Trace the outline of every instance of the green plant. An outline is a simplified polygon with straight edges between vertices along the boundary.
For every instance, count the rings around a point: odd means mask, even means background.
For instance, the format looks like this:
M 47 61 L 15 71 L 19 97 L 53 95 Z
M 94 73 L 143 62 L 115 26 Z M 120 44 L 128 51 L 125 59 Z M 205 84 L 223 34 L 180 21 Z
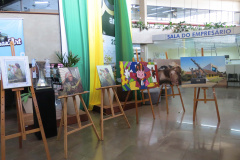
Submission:
M 21 98 L 24 103 L 25 103 L 29 100 L 27 99 L 32 96 L 31 92 L 28 87 L 28 93 L 25 93 L 21 94 Z
M 59 63 L 63 64 L 65 68 L 66 67 L 72 67 L 76 65 L 80 60 L 80 57 L 79 59 L 78 55 L 73 56 L 75 55 L 71 52 L 73 51 L 71 51 L 67 54 L 69 55 L 63 55 L 62 53 L 56 52 L 54 53 L 57 55 Z
M 166 27 L 162 26 L 164 27 L 163 30 L 163 31 L 166 30 L 174 29 L 172 28 L 174 27 L 172 22 L 169 22 L 169 25 L 165 26 Z

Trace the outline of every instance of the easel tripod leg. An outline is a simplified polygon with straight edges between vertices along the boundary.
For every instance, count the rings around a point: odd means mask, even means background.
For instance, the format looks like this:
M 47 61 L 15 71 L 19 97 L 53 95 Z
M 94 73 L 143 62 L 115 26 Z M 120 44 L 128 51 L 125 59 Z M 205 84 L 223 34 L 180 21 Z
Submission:
M 167 114 L 169 114 L 168 103 L 168 99 L 167 86 L 165 84 L 165 92 L 166 104 Z
M 20 115 L 19 110 L 18 103 L 16 103 L 17 117 L 18 125 L 18 131 L 21 132 L 21 127 L 20 118 L 20 117 L 19 113 Z M 19 136 L 19 148 L 22 148 L 22 136 Z M 17 102 L 17 96 L 16 98 L 16 102 Z
M 5 160 L 5 153 L 6 155 L 5 148 L 5 140 L 6 142 L 5 135 L 5 91 L 3 90 L 3 86 L 1 82 L 1 160 Z
M 101 128 L 100 126 L 101 130 L 101 140 L 104 140 L 104 130 L 103 117 L 103 111 L 104 103 L 103 105 L 104 101 L 104 89 L 101 89 L 101 115 L 100 122 Z
M 196 111 L 197 100 L 196 99 L 196 86 L 194 89 L 194 98 L 193 103 L 194 101 L 193 106 L 193 121 L 195 121 Z
M 183 110 L 185 113 L 185 109 L 182 97 L 180 89 L 178 85 L 177 86 L 180 98 L 182 105 Z
M 61 118 L 58 131 L 57 140 L 59 140 L 61 136 L 62 128 L 63 124 L 63 120 L 64 112 L 63 114 L 64 110 L 63 112 L 63 106 L 62 109 Z
M 136 123 L 138 124 L 139 123 L 138 114 L 138 104 L 137 100 L 138 102 L 137 97 L 137 90 L 135 90 L 135 100 L 136 114 Z
M 127 96 L 124 103 L 123 110 L 125 109 L 127 100 L 128 100 L 129 96 L 131 92 L 132 91 L 128 91 Z
M 197 99 L 199 99 L 200 94 L 200 90 L 202 89 L 198 88 Z M 196 111 L 198 106 L 198 101 L 196 101 Z
M 156 106 L 157 104 L 158 106 L 159 102 L 161 95 L 163 87 L 163 86 L 162 84 L 158 98 Z
M 89 119 L 92 124 L 93 129 L 98 139 L 99 141 L 100 139 L 100 138 L 95 126 L 90 114 L 83 99 L 81 94 L 80 96 L 79 94 L 79 97 L 83 105 L 85 111 Z
M 154 110 L 152 103 L 151 95 L 149 89 L 147 89 L 150 103 L 153 116 L 154 120 L 155 119 L 155 115 Z
M 218 118 L 218 122 L 220 122 L 220 116 L 218 106 L 216 95 L 215 90 L 215 88 L 213 88 L 213 93 L 215 102 L 216 110 Z
M 67 158 L 67 152 L 68 154 L 67 145 L 67 98 L 64 98 L 63 114 L 64 116 L 63 115 L 64 121 L 64 157 Z
M 117 95 L 116 90 L 115 92 L 114 88 L 112 88 L 113 91 L 116 99 L 119 105 L 119 107 L 123 115 L 125 120 L 128 125 L 129 129 L 131 127 L 127 118 L 125 114 L 121 104 Z

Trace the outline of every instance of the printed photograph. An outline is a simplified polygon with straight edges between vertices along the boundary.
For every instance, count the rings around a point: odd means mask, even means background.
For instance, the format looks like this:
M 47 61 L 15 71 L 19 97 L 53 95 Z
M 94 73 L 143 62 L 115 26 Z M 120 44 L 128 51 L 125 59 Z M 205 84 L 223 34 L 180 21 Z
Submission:
M 59 71 L 63 87 L 63 92 L 62 90 L 61 95 L 70 95 L 83 92 L 84 90 L 82 86 L 81 78 L 80 75 L 78 67 L 71 67 L 67 68 L 59 68 Z
M 10 56 L 4 56 L 2 57 L 1 58 L 1 63 L 0 61 L 2 72 L 2 77 L 4 89 L 10 88 L 14 88 L 31 86 L 31 81 L 29 68 L 28 57 L 24 56 L 18 56 L 14 57 Z
M 154 88 L 159 86 L 158 79 L 157 65 L 154 64 L 156 63 L 150 62 L 130 62 L 120 61 L 120 66 L 121 80 L 123 91 L 136 90 L 151 88 Z
M 110 65 L 103 65 L 101 66 L 97 66 L 97 69 L 101 85 L 101 87 L 112 86 L 112 85 L 116 85 L 114 78 L 113 72 L 112 70 L 112 66 Z
M 225 64 L 225 57 L 223 56 L 209 56 L 207 57 L 181 57 L 182 78 L 182 84 L 210 84 L 215 86 L 213 87 L 226 87 L 227 85 L 226 67 Z
M 24 61 L 6 61 L 6 63 L 8 74 L 7 73 L 8 79 L 8 83 L 17 83 L 26 82 L 26 76 L 25 72 L 24 67 L 25 66 Z
M 158 75 L 159 83 L 160 85 L 164 84 L 177 85 L 181 85 L 181 70 L 180 59 L 154 59 L 154 62 L 157 63 L 158 69 Z

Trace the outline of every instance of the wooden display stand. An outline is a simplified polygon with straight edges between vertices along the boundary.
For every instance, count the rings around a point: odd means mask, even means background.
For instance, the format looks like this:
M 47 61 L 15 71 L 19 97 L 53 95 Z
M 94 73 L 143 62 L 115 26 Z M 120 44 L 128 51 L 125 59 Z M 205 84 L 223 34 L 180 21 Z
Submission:
M 101 116 L 100 120 L 101 130 L 101 140 L 104 140 L 104 121 L 107 120 L 121 116 L 124 116 L 124 118 L 129 128 L 130 128 L 130 125 L 126 116 L 122 107 L 121 102 L 120 102 L 116 92 L 115 89 L 117 87 L 121 87 L 121 85 L 112 85 L 114 86 L 110 86 L 98 88 L 95 90 L 101 90 L 101 114 L 100 112 Z M 111 112 L 112 116 L 105 118 L 103 118 L 104 99 L 104 97 L 105 89 L 106 89 L 108 94 L 110 107 L 111 108 Z M 113 102 L 112 102 L 110 94 L 110 90 L 111 88 L 113 92 L 120 109 L 121 113 L 117 115 L 115 115 L 113 106 Z
M 138 103 L 143 103 L 144 105 L 146 101 L 149 101 L 150 103 L 153 116 L 154 120 L 155 119 L 155 115 L 153 107 L 150 93 L 149 88 L 145 89 L 140 90 L 142 95 L 142 100 L 137 100 L 137 90 L 134 90 L 135 94 L 135 100 L 136 116 L 136 121 L 137 125 L 139 123 L 138 112 Z M 129 91 L 128 92 L 128 93 L 124 103 L 124 107 L 122 108 L 125 108 L 126 104 L 130 94 L 131 90 Z M 143 91 L 144 91 L 147 90 L 148 92 L 148 94 L 149 98 L 147 99 L 144 98 L 144 94 Z M 138 53 L 136 48 L 137 62 L 139 62 Z M 133 59 L 132 57 L 133 62 L 135 61 L 134 57 Z M 141 62 L 143 62 L 143 60 L 141 57 Z
M 204 103 L 207 103 L 207 101 L 214 101 L 215 103 L 216 109 L 218 120 L 218 122 L 220 122 L 220 118 L 218 106 L 216 95 L 214 86 L 212 86 L 213 93 L 214 99 L 207 99 L 206 94 L 206 90 L 209 88 L 207 87 L 194 87 L 194 98 L 193 113 L 193 121 L 195 121 L 196 117 L 196 113 L 197 109 L 198 101 L 204 101 Z M 199 99 L 200 89 L 200 88 L 203 89 L 204 93 L 204 99 Z M 203 48 L 201 48 L 201 55 L 204 56 Z M 196 93 L 197 89 L 198 88 L 198 93 Z
M 167 85 L 165 84 L 163 85 L 162 84 L 160 91 L 157 103 L 156 105 L 158 106 L 159 102 L 162 92 L 163 87 L 164 85 L 165 89 L 165 93 L 166 103 L 167 114 L 169 114 L 168 101 L 168 97 L 172 97 L 171 96 L 174 98 L 179 95 L 180 97 L 180 98 L 182 105 L 183 110 L 185 113 L 185 109 L 181 93 L 179 86 L 180 85 L 176 85 L 178 89 L 178 94 L 175 94 L 174 91 L 174 85 L 170 85 L 172 92 L 172 94 L 168 95 L 167 90 Z M 168 55 L 166 51 L 165 53 L 166 57 L 166 59 L 168 59 Z
M 219 113 L 217 100 L 215 92 L 215 88 L 212 88 L 213 92 L 214 99 L 207 99 L 206 96 L 206 90 L 209 89 L 205 87 L 194 87 L 194 98 L 193 113 L 193 120 L 194 122 L 196 118 L 196 114 L 198 103 L 198 101 L 204 101 L 205 105 L 207 102 L 208 101 L 214 101 L 215 103 L 216 109 L 218 120 L 219 123 L 220 121 L 220 117 Z M 200 90 L 201 88 L 204 92 L 204 99 L 199 99 Z M 198 88 L 198 94 L 197 92 L 197 88 Z
M 79 93 L 72 95 L 61 96 L 57 97 L 60 99 L 64 99 L 64 103 L 62 113 L 62 117 L 60 123 L 57 139 L 58 140 L 60 139 L 62 128 L 63 125 L 64 127 L 64 157 L 67 158 L 67 140 L 67 136 L 78 131 L 87 127 L 92 126 L 96 135 L 99 141 L 100 139 L 100 138 L 98 134 L 95 126 L 91 117 L 84 101 L 82 97 L 82 93 L 83 94 L 89 93 L 89 91 L 84 91 L 86 92 Z M 70 97 L 74 98 L 73 99 L 76 115 L 78 126 L 78 128 L 74 128 L 69 126 L 67 126 L 67 99 Z M 76 101 L 76 96 L 79 96 L 80 100 L 83 105 L 85 111 L 90 121 L 90 123 L 86 125 L 82 126 L 80 120 L 78 107 Z M 68 131 L 67 127 L 71 128 L 74 130 Z
M 17 112 L 18 128 L 19 132 L 14 134 L 8 135 L 6 135 L 5 130 L 5 91 L 3 87 L 3 83 L 1 80 L 1 160 L 5 160 L 6 158 L 5 152 L 6 148 L 6 140 L 14 138 L 19 137 L 19 148 L 22 148 L 22 140 L 26 140 L 26 135 L 29 134 L 41 131 L 42 138 L 44 145 L 46 153 L 47 159 L 50 160 L 50 155 L 47 142 L 45 135 L 39 110 L 33 85 L 33 82 L 30 87 L 30 88 L 32 95 L 34 105 L 37 118 L 39 124 L 39 128 L 37 128 L 30 130 L 26 131 L 25 128 L 25 124 L 24 120 L 22 104 L 21 95 L 20 91 L 24 89 L 25 88 L 15 88 L 11 90 L 16 93 L 16 104 Z M 11 44 L 11 48 L 12 56 L 15 56 L 14 44 L 11 40 L 10 46 Z

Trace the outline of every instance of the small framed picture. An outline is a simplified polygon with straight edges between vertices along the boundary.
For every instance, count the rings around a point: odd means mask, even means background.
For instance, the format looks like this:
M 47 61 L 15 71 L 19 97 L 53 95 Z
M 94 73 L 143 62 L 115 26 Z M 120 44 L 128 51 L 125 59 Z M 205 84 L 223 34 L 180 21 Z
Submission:
M 97 66 L 98 73 L 101 85 L 101 87 L 112 86 L 112 85 L 116 85 L 115 82 L 113 73 L 111 65 L 99 65 L 101 66 Z
M 28 58 L 27 56 L 2 56 L 0 60 L 2 75 L 3 88 L 6 89 L 14 88 L 25 87 L 31 86 L 31 80 L 29 67 Z

